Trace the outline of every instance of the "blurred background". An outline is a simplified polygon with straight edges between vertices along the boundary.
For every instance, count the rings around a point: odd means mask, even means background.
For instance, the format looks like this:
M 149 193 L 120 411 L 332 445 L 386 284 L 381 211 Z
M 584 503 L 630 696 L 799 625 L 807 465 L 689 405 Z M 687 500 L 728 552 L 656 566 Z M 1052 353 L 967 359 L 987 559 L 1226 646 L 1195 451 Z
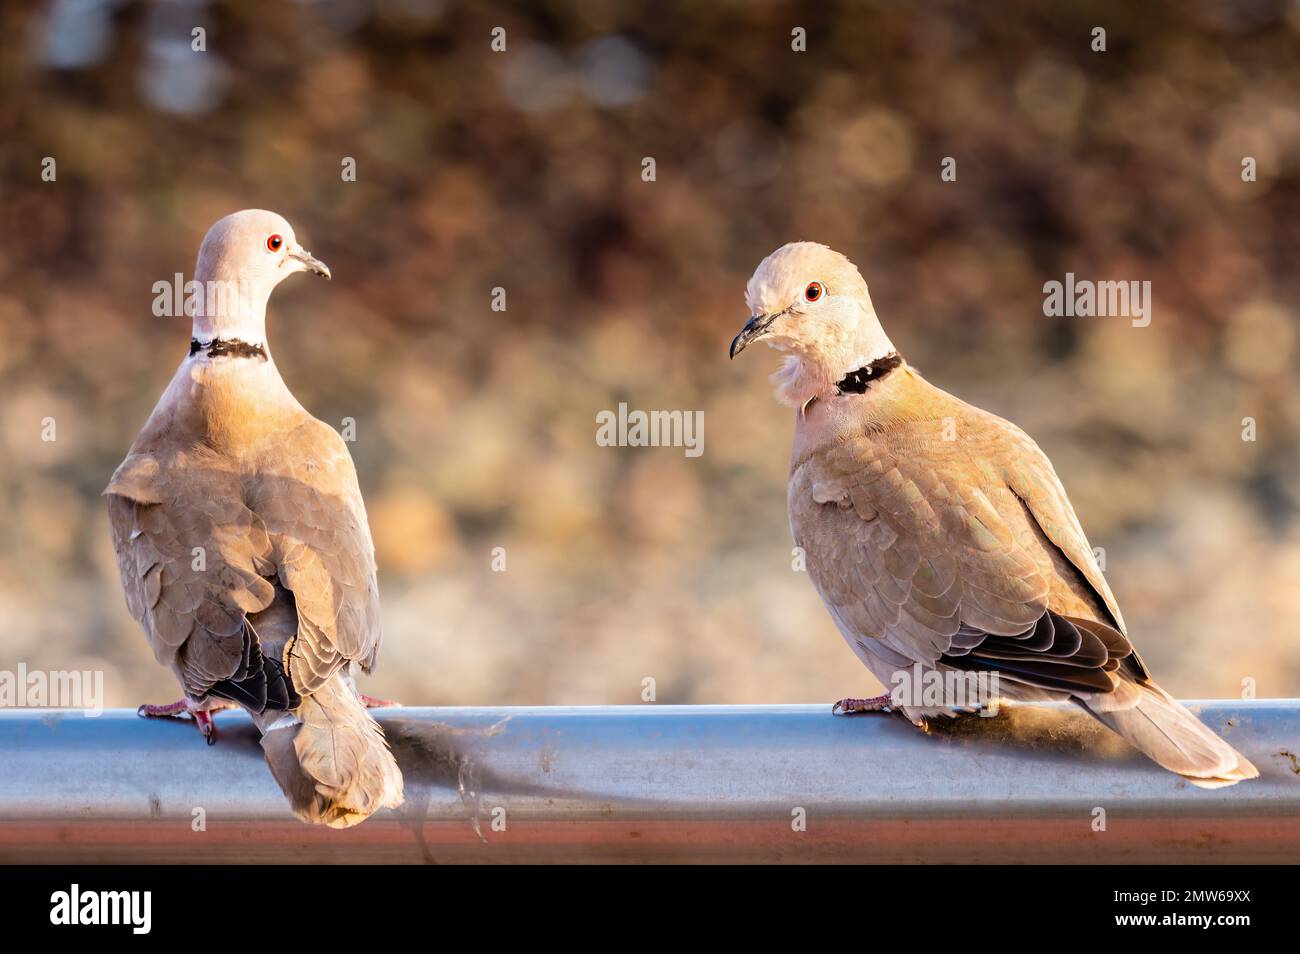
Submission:
M 212 221 L 242 207 L 274 208 L 335 272 L 331 283 L 295 278 L 272 297 L 268 333 L 284 377 L 308 410 L 335 426 L 356 420 L 355 458 L 377 545 L 386 645 L 366 691 L 418 704 L 637 703 L 648 676 L 661 703 L 822 702 L 875 690 L 792 559 L 784 496 L 792 421 L 765 381 L 779 357 L 761 348 L 730 364 L 726 347 L 746 316 L 743 285 L 761 257 L 790 239 L 821 240 L 858 262 L 893 341 L 935 384 L 1022 424 L 1054 459 L 1145 656 L 1168 690 L 1182 697 L 1237 696 L 1248 677 L 1262 696 L 1300 696 L 1300 402 L 1296 401 L 1300 228 L 1300 3 L 956 4 L 537 2 L 515 6 L 435 0 L 248 2 L 53 0 L 0 6 L 0 668 L 104 669 L 108 705 L 169 701 L 178 693 L 125 609 L 100 493 L 187 349 L 189 319 L 153 317 L 153 283 L 191 272 L 199 242 Z M 623 401 L 633 408 L 704 410 L 704 453 L 596 446 L 596 414 Z M 1152 281 L 1152 320 L 1044 318 L 1042 286 L 1070 270 L 1080 278 Z M 940 181 L 942 158 L 957 159 L 957 182 Z M 807 53 L 791 51 L 792 28 L 807 29 Z M 1242 158 L 1256 159 L 1258 181 L 1242 182 Z M 57 160 L 57 181 L 41 181 L 43 158 Z M 507 571 L 492 571 L 492 548 L 505 547 Z M 507 290 L 507 311 L 490 309 L 496 286 Z M 506 52 L 491 50 L 493 28 L 505 28 Z M 356 182 L 342 181 L 343 158 L 356 159 Z M 643 157 L 656 159 L 656 181 L 642 181 Z M 1257 441 L 1242 441 L 1244 417 L 1257 421 Z M 1106 28 L 1106 52 L 1091 50 L 1096 26 Z M 191 50 L 193 28 L 205 29 L 206 52 Z M 57 440 L 41 440 L 44 418 L 57 421 Z

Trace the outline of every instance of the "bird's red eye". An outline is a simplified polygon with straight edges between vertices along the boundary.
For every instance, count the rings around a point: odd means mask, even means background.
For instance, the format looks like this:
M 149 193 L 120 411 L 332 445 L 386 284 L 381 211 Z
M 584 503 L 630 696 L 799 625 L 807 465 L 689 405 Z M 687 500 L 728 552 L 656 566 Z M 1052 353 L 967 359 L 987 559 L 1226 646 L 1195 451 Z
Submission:
M 282 246 L 283 242 L 282 236 L 278 234 L 271 234 L 266 241 L 267 249 L 273 252 L 279 251 Z
M 805 297 L 808 302 L 815 302 L 821 298 L 824 290 L 820 282 L 815 281 L 808 284 L 805 290 Z

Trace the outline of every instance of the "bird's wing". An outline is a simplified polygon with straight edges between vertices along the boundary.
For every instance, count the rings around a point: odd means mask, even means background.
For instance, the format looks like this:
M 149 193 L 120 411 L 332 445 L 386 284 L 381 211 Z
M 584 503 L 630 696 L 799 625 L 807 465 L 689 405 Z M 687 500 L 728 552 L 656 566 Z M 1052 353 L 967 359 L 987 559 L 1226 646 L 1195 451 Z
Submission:
M 864 650 L 906 668 L 914 663 L 997 670 L 1014 680 L 1048 691 L 1109 692 L 1115 685 L 1110 675 L 1131 649 L 1121 632 L 1098 618 L 1097 602 L 1079 590 L 1065 559 L 1055 555 L 1031 503 L 1023 502 L 1004 475 L 1007 438 L 999 420 L 951 399 L 935 415 L 874 425 L 818 451 L 793 469 L 788 501 L 796 541 L 806 552 L 809 573 L 843 632 Z M 1051 499 L 1044 476 L 1032 500 L 1046 510 Z
M 345 663 L 355 659 L 368 671 L 373 664 L 381 639 L 376 571 L 373 545 L 353 463 L 341 435 L 320 421 L 308 417 L 278 443 L 273 455 L 244 480 L 249 505 L 264 522 L 272 544 L 271 557 L 283 585 L 294 594 L 299 622 L 298 631 L 287 647 L 286 658 L 294 685 L 301 692 L 315 692 Z
M 1111 624 L 1123 634 L 1127 631 L 1118 604 L 1104 577 L 1070 501 L 1050 460 L 1032 439 L 1016 426 L 996 418 L 1005 446 L 999 456 L 1002 466 L 1001 479 L 1029 511 L 1046 538 L 1084 579 L 1091 591 L 1104 605 Z
M 129 608 L 144 630 L 159 661 L 175 670 L 190 698 L 201 699 L 223 683 L 259 682 L 265 698 L 265 661 L 245 616 L 267 609 L 274 597 L 270 541 L 261 519 L 244 504 L 238 474 L 221 458 L 198 446 L 190 450 L 131 454 L 118 468 L 106 490 L 115 550 Z

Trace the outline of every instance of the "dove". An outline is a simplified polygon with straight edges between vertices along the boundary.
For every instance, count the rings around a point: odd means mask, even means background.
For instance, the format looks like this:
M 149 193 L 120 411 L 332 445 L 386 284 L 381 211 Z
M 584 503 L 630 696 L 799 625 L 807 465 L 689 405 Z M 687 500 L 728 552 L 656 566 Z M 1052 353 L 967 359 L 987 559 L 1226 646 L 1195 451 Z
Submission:
M 1067 700 L 1078 705 L 1159 765 L 1198 786 L 1212 788 L 1259 776 L 1255 767 L 1156 684 L 1130 639 L 1118 606 L 1050 460 L 1021 428 L 934 387 L 901 357 L 878 320 L 865 282 L 854 263 L 825 245 L 800 241 L 779 248 L 762 261 L 745 288 L 750 317 L 730 345 L 731 358 L 759 340 L 785 354 L 772 380 L 777 401 L 796 410 L 787 500 L 791 529 L 813 583 L 850 648 L 882 684 L 902 686 L 908 674 L 995 674 L 999 697 L 1031 704 Z M 909 705 L 886 696 L 836 702 L 832 712 L 899 710 L 917 725 L 959 712 L 960 706 Z
M 289 275 L 307 271 L 330 279 L 330 269 L 300 246 L 288 221 L 267 210 L 244 210 L 221 219 L 209 230 L 198 251 L 190 348 L 105 491 L 116 557 L 129 610 L 142 628 L 158 662 L 176 674 L 184 696 L 177 704 L 140 706 L 140 715 L 192 718 L 210 745 L 217 738 L 212 713 L 235 706 L 248 712 L 258 727 L 269 768 L 299 819 L 343 829 L 403 800 L 403 777 L 381 730 L 353 682 L 354 665 L 369 673 L 381 644 L 375 553 L 353 462 L 339 433 L 304 410 L 282 380 L 265 337 L 266 306 L 272 290 Z

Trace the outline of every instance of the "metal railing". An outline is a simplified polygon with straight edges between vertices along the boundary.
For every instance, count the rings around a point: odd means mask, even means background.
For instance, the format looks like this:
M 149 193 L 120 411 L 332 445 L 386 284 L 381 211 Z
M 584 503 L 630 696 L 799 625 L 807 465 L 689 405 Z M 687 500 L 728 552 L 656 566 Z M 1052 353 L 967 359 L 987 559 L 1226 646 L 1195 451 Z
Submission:
M 344 832 L 308 826 L 294 819 L 267 768 L 253 726 L 242 714 L 219 714 L 220 739 L 209 748 L 191 725 L 113 710 L 91 719 L 68 709 L 0 711 L 0 862 L 541 862 L 545 861 L 826 862 L 1300 862 L 1300 700 L 1191 702 L 1192 709 L 1256 763 L 1262 778 L 1219 790 L 1203 791 L 1157 768 L 1084 715 L 1065 709 L 1008 708 L 997 718 L 972 717 L 928 736 L 890 715 L 831 716 L 828 706 L 679 706 L 386 710 L 379 714 L 405 776 L 406 804 Z

